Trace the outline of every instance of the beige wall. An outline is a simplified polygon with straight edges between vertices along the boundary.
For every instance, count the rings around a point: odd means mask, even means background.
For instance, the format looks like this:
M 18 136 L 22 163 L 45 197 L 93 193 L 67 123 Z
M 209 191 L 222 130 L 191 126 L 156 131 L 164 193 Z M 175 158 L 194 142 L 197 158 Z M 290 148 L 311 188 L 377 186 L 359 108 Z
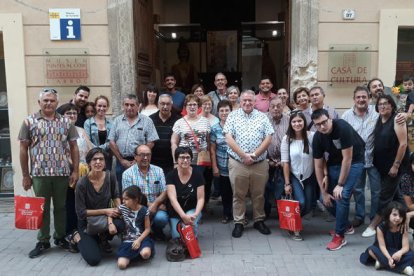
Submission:
M 44 69 L 44 60 L 46 56 L 43 49 L 55 49 L 54 51 L 61 49 L 87 49 L 88 53 L 90 78 L 87 84 L 91 89 L 91 101 L 100 94 L 107 95 L 111 100 L 111 86 L 108 32 L 107 1 L 97 0 L 79 1 L 75 0 L 59 1 L 46 0 L 42 1 L 32 0 L 19 1 L 3 0 L 0 3 L 0 22 L 4 37 L 7 84 L 9 99 L 9 115 L 11 126 L 12 153 L 13 167 L 15 174 L 14 181 L 15 193 L 21 193 L 21 175 L 18 154 L 19 149 L 17 139 L 18 132 L 21 123 L 27 114 L 37 111 L 38 107 L 37 101 L 38 91 L 45 86 Z M 82 41 L 50 41 L 48 8 L 81 8 L 81 29 Z M 60 103 L 64 103 L 70 100 L 76 87 L 60 87 L 54 87 L 60 93 Z
M 327 92 L 326 102 L 340 110 L 348 109 L 352 104 L 352 96 L 355 85 L 350 85 L 334 88 L 330 84 L 328 78 L 329 44 L 370 44 L 371 64 L 371 77 L 378 77 L 384 80 L 385 86 L 392 86 L 395 76 L 397 41 L 397 37 L 398 25 L 402 25 L 414 27 L 414 1 L 410 0 L 398 0 L 394 1 L 384 0 L 371 0 L 367 1 L 353 0 L 343 1 L 319 0 L 319 24 L 318 55 L 318 84 L 325 88 Z M 342 20 L 342 12 L 345 9 L 353 9 L 356 13 L 356 20 Z

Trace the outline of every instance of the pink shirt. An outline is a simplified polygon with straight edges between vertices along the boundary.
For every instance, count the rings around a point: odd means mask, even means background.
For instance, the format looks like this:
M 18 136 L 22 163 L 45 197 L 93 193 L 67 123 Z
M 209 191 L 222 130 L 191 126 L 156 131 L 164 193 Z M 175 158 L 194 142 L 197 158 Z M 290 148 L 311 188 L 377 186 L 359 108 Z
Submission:
M 276 94 L 272 93 L 271 93 L 269 98 L 266 97 L 266 99 L 260 92 L 256 95 L 255 100 L 255 108 L 260 111 L 263 112 L 268 112 L 269 108 L 270 101 L 277 96 Z

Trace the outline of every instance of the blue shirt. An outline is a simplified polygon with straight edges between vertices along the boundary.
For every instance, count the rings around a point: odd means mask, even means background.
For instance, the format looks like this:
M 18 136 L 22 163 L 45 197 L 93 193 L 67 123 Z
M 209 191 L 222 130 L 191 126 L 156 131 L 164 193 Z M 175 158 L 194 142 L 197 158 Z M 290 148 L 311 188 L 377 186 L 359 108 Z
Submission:
M 141 189 L 142 193 L 146 195 L 149 203 L 154 202 L 159 195 L 166 190 L 166 183 L 164 174 L 163 170 L 159 167 L 154 165 L 150 165 L 149 169 L 146 176 L 141 172 L 137 164 L 136 164 L 124 171 L 122 178 L 122 186 L 123 190 L 128 187 L 134 185 L 138 186 Z
M 211 143 L 216 144 L 216 155 L 217 165 L 221 176 L 229 176 L 228 163 L 228 156 L 227 149 L 228 151 L 228 146 L 226 142 L 224 132 L 223 134 L 223 129 L 220 124 L 219 122 L 211 127 L 211 132 L 210 139 Z
M 90 140 L 93 144 L 95 147 L 99 147 L 105 150 L 109 150 L 109 142 L 108 138 L 104 144 L 100 145 L 98 127 L 94 117 L 90 117 L 92 118 L 87 119 L 84 124 L 84 129 L 88 136 Z M 107 139 L 109 135 L 109 134 L 112 127 L 112 121 L 111 121 L 106 118 L 105 119 L 105 126 L 107 133 Z
M 185 94 L 180 91 L 176 90 L 174 94 L 168 92 L 167 94 L 171 95 L 173 102 L 173 106 L 178 110 L 182 110 L 184 104 L 185 98 Z

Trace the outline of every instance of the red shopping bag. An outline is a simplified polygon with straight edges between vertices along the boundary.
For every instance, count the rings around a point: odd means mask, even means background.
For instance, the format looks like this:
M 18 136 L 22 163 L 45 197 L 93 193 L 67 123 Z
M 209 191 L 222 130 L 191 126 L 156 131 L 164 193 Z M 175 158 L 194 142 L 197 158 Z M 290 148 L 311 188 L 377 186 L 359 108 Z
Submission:
M 40 197 L 15 196 L 15 227 L 19 229 L 23 229 L 32 230 L 40 229 L 42 227 L 45 198 Z
M 302 229 L 302 220 L 301 218 L 299 202 L 294 200 L 284 199 L 280 199 L 282 200 L 277 200 L 277 206 L 278 210 L 280 227 L 281 229 L 285 229 L 291 231 L 301 231 Z
M 185 225 L 179 222 L 177 225 L 177 231 L 178 231 L 180 235 L 182 240 L 187 248 L 189 254 L 192 259 L 197 258 L 201 256 L 201 250 L 197 239 L 195 236 L 193 229 L 191 225 Z

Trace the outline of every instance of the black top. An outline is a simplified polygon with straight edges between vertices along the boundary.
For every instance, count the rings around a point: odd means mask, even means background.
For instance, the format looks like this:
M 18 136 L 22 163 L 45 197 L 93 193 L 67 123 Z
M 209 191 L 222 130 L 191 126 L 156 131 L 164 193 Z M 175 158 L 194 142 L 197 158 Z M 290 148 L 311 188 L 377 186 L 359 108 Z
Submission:
M 395 113 L 384 123 L 382 123 L 381 117 L 379 117 L 374 130 L 374 156 L 373 163 L 374 165 L 382 176 L 386 176 L 391 168 L 395 160 L 398 151 L 399 145 L 399 141 L 394 129 L 394 120 L 397 113 Z M 402 172 L 406 162 L 406 156 L 408 156 L 408 148 L 406 154 L 404 157 L 400 166 L 399 173 Z
M 175 170 L 169 172 L 166 177 L 166 185 L 174 185 L 176 190 L 177 198 L 178 202 L 185 213 L 186 212 L 196 208 L 197 202 L 197 188 L 204 185 L 204 179 L 202 175 L 197 171 L 193 170 L 190 178 L 187 183 L 182 183 L 179 178 L 177 169 L 173 169 Z M 179 218 L 179 216 L 172 206 L 169 200 L 167 203 L 167 208 L 169 216 L 172 217 Z
M 328 153 L 328 160 L 327 162 L 328 166 L 335 165 L 341 165 L 342 160 L 343 158 L 341 150 L 353 147 L 352 158 L 352 164 L 357 163 L 364 163 L 365 142 L 363 140 L 359 135 L 349 123 L 342 119 L 332 119 L 333 127 L 331 134 L 323 134 L 317 131 L 314 136 L 312 145 L 313 149 L 313 154 L 314 158 L 319 159 L 324 157 L 324 152 Z
M 121 198 L 120 196 L 116 179 L 114 175 L 107 171 L 105 175 L 104 182 L 100 190 L 97 192 L 94 188 L 87 175 L 79 179 L 75 191 L 75 207 L 77 215 L 80 220 L 86 219 L 86 209 L 93 210 L 109 208 L 111 199 Z
M 171 153 L 171 144 L 170 140 L 173 132 L 173 126 L 177 120 L 182 117 L 172 111 L 171 117 L 164 122 L 160 119 L 159 114 L 160 111 L 157 112 L 149 116 L 153 122 L 159 137 L 159 140 L 154 141 L 154 146 L 152 150 L 152 154 L 151 163 L 160 167 L 167 173 L 170 170 L 168 169 L 173 167 L 173 159 Z
M 107 130 L 98 130 L 98 132 L 99 144 L 102 145 L 106 143 L 107 135 Z
M 85 108 L 83 107 L 79 109 L 79 112 L 77 117 L 77 121 L 75 122 L 75 126 L 77 126 L 83 128 L 84 128 L 84 124 L 87 119 L 85 112 Z M 61 114 L 61 109 L 62 105 L 58 107 L 56 111 L 57 112 L 60 114 Z M 74 104 L 73 100 L 70 100 L 69 103 Z

